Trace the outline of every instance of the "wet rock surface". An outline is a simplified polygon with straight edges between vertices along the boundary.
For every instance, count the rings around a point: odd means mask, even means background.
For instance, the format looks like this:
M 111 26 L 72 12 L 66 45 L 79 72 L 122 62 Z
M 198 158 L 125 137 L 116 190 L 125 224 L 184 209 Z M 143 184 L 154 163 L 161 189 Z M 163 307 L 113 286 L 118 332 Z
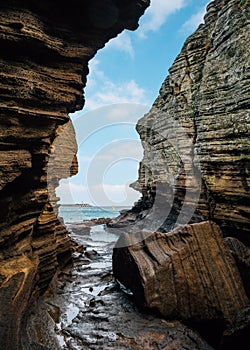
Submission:
M 139 312 L 133 301 L 133 297 L 127 289 L 125 294 L 114 280 L 111 269 L 112 261 L 112 249 L 118 236 L 113 233 L 104 232 L 103 226 L 94 226 L 87 233 L 84 229 L 81 233 L 78 225 L 69 225 L 68 227 L 71 232 L 71 237 L 81 246 L 85 246 L 81 253 L 74 252 L 74 267 L 72 273 L 64 274 L 59 280 L 58 289 L 55 295 L 45 296 L 39 306 L 39 315 L 30 316 L 26 339 L 29 339 L 29 344 L 25 343 L 26 349 L 46 349 L 55 350 L 60 349 L 85 350 L 116 349 L 123 350 L 127 349 L 140 350 L 149 349 L 180 350 L 184 349 L 197 350 L 213 350 L 210 346 L 194 331 L 177 321 L 168 321 L 157 316 Z M 48 324 L 50 331 L 46 331 Z

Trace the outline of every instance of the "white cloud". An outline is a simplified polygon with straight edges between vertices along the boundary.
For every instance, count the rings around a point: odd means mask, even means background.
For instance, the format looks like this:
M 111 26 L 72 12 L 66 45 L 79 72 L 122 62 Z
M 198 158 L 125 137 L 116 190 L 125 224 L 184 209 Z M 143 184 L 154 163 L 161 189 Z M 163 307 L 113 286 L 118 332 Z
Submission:
M 123 205 L 121 206 L 131 205 L 140 198 L 140 194 L 129 187 L 129 183 L 122 185 L 118 185 L 108 184 L 102 183 L 104 184 L 98 184 L 90 188 L 90 196 L 94 204 L 98 206 L 107 205 Z
M 82 154 L 78 154 L 77 157 L 78 159 L 78 163 L 87 163 L 91 161 L 92 161 L 93 157 L 94 156 L 89 157 L 91 156 L 87 156 Z M 79 152 L 79 149 L 78 150 Z
M 88 77 L 88 95 L 86 99 L 86 103 L 84 107 L 85 111 L 93 110 L 101 106 L 122 103 L 133 103 L 146 104 L 146 91 L 142 88 L 132 79 L 132 80 L 116 84 L 109 79 L 98 67 L 99 61 L 94 59 L 90 63 L 90 73 Z
M 132 159 L 138 162 L 142 159 L 143 151 L 140 140 L 126 139 L 120 139 L 122 140 L 113 141 L 105 145 L 94 155 L 92 157 L 90 161 L 93 162 L 96 167 L 92 172 L 98 171 L 98 167 L 105 166 L 106 168 L 110 166 L 113 162 L 115 162 L 128 159 Z M 91 175 L 94 177 L 94 174 Z
M 184 7 L 186 4 L 187 0 L 151 0 L 151 4 L 149 8 L 146 12 L 144 16 L 142 17 L 141 24 L 138 30 L 138 36 L 142 38 L 146 38 L 146 33 L 150 31 L 157 32 L 165 22 L 168 16 Z
M 80 184 L 76 184 L 72 182 L 72 179 L 64 179 L 60 181 L 60 185 L 56 190 L 56 195 L 60 198 L 60 202 L 63 203 L 80 203 L 84 200 L 82 199 L 88 197 L 88 187 L 84 185 Z
M 85 175 L 79 173 L 72 178 L 60 180 L 60 185 L 56 191 L 61 203 L 76 203 L 85 202 L 97 205 L 132 205 L 141 195 L 129 187 L 130 183 L 134 182 L 137 175 L 139 161 L 142 159 L 143 152 L 139 141 L 126 139 L 122 140 L 118 139 L 108 144 L 91 157 L 80 155 L 79 159 L 81 163 L 84 158 L 85 162 L 84 165 Z
M 126 53 L 132 58 L 134 58 L 134 51 L 131 39 L 128 33 L 124 31 L 122 33 L 115 38 L 111 40 L 106 44 L 105 48 L 108 49 L 113 49 L 121 51 Z
M 108 111 L 107 110 L 105 116 L 109 122 L 108 126 L 110 122 L 120 122 L 120 123 L 124 122 L 126 126 L 127 123 L 135 125 L 140 117 L 144 115 L 150 108 L 150 106 L 148 105 L 134 104 L 125 104 L 111 105 Z
M 139 199 L 140 194 L 129 187 L 129 184 L 131 181 L 123 185 L 112 184 L 108 184 L 102 183 L 91 186 L 86 186 L 72 183 L 71 180 L 62 180 L 59 187 L 57 188 L 56 193 L 60 198 L 60 203 L 68 204 L 85 202 L 96 206 L 115 205 L 129 206 Z
M 191 16 L 182 26 L 180 30 L 182 32 L 186 35 L 192 32 L 197 29 L 200 24 L 204 22 L 203 19 L 206 12 L 206 9 L 207 5 L 206 5 L 196 13 Z
M 101 80 L 105 79 L 104 72 L 101 71 L 98 67 L 100 63 L 100 61 L 99 60 L 94 58 L 94 59 L 91 60 L 89 64 L 89 74 L 87 77 L 87 85 L 88 89 L 95 89 L 97 84 L 96 83 L 97 80 Z
M 137 83 L 133 80 L 119 84 L 116 84 L 108 80 L 105 80 L 102 89 L 96 93 L 92 101 L 88 101 L 88 107 L 92 103 L 92 108 L 95 107 L 97 102 L 101 105 L 107 104 L 124 103 L 129 102 L 134 103 L 138 102 L 138 103 L 144 99 L 144 95 L 145 93 L 144 89 L 139 87 Z
M 105 182 L 105 176 L 110 177 L 110 181 L 116 183 L 122 183 L 126 182 L 128 178 L 133 178 L 137 177 L 137 171 L 135 171 L 136 167 L 138 170 L 138 165 L 143 155 L 142 148 L 140 142 L 136 140 L 123 139 L 116 142 L 109 143 L 97 151 L 92 160 L 88 165 L 86 171 L 87 179 L 87 183 L 89 187 L 93 187 L 97 184 Z M 133 162 L 134 166 L 130 166 Z

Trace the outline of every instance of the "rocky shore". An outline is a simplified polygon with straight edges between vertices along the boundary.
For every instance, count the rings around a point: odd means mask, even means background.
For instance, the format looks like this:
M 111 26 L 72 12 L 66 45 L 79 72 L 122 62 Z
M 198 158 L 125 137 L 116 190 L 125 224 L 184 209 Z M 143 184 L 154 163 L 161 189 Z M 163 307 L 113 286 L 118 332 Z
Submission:
M 193 330 L 177 321 L 168 321 L 153 314 L 141 313 L 134 304 L 134 298 L 130 291 L 126 290 L 114 280 L 112 269 L 112 250 L 119 235 L 105 231 L 104 225 L 93 226 L 82 224 L 71 224 L 67 227 L 70 232 L 70 236 L 78 248 L 73 255 L 74 266 L 71 272 L 63 273 L 60 277 L 56 288 L 41 299 L 38 306 L 38 311 L 29 319 L 27 336 L 23 338 L 29 342 L 24 344 L 26 349 L 61 350 L 65 349 L 77 350 L 98 350 L 103 349 L 108 350 L 113 349 L 126 350 L 130 349 L 139 350 L 153 350 L 158 349 L 171 350 L 175 349 L 210 350 L 214 349 Z
M 249 322 L 250 308 L 234 261 L 228 247 L 232 247 L 235 241 L 224 243 L 217 227 L 213 224 L 203 223 L 203 231 L 205 236 L 201 235 L 200 227 L 180 231 L 169 235 L 158 233 L 156 242 L 153 234 L 135 244 L 127 243 L 127 256 L 122 249 L 116 248 L 120 240 L 124 240 L 119 227 L 110 229 L 104 222 L 109 220 L 101 217 L 102 224 L 96 225 L 96 219 L 80 223 L 67 225 L 74 248 L 73 259 L 73 267 L 63 271 L 54 285 L 40 300 L 33 315 L 29 319 L 23 341 L 25 349 L 31 350 L 35 348 L 50 350 L 70 349 L 74 350 L 125 349 L 141 350 L 145 349 L 182 350 L 186 349 L 195 350 L 229 350 L 237 348 L 245 349 L 249 335 Z M 149 262 L 144 258 L 144 265 L 141 264 L 142 248 L 145 244 L 144 252 L 150 252 L 152 266 L 147 266 Z M 189 272 L 185 264 L 186 258 L 189 260 Z M 133 239 L 130 234 L 127 234 L 127 239 Z M 120 264 L 114 264 L 117 258 Z M 131 263 L 127 264 L 129 255 Z M 112 250 L 113 254 L 113 269 L 112 266 Z M 234 285 L 239 286 L 236 291 Z M 202 263 L 201 257 L 206 260 Z M 209 278 L 213 281 L 212 287 Z M 193 289 L 193 294 L 188 290 Z M 174 287 L 178 283 L 179 288 Z M 249 256 L 245 255 L 246 261 Z
M 144 310 L 158 313 L 167 319 L 178 319 L 195 328 L 217 349 L 223 346 L 223 333 L 228 336 L 226 349 L 245 348 L 244 341 L 249 341 L 250 322 L 249 311 L 249 291 L 250 223 L 250 176 L 249 172 L 250 158 L 250 85 L 249 48 L 246 44 L 250 36 L 250 10 L 249 1 L 215 0 L 208 5 L 203 24 L 186 40 L 180 53 L 175 60 L 150 111 L 138 121 L 137 128 L 144 150 L 144 157 L 140 164 L 138 180 L 131 186 L 142 193 L 142 197 L 131 210 L 123 213 L 108 224 L 113 229 L 118 228 L 121 234 L 113 253 L 113 269 L 115 278 L 133 292 L 137 306 Z
M 125 29 L 136 30 L 139 19 L 149 4 L 149 0 L 103 1 L 76 0 L 72 3 L 45 0 L 41 2 L 13 0 L 1 3 L 0 26 L 1 58 L 0 145 L 1 156 L 0 174 L 0 349 L 22 350 L 97 349 L 227 350 L 244 349 L 249 342 L 250 322 L 249 248 L 250 244 L 250 101 L 250 69 L 249 65 L 250 9 L 249 0 L 215 0 L 208 5 L 204 23 L 186 41 L 170 70 L 151 109 L 138 123 L 137 127 L 144 149 L 144 157 L 140 165 L 138 180 L 132 186 L 143 195 L 132 209 L 111 220 L 100 219 L 66 227 L 58 217 L 58 208 L 55 190 L 60 180 L 76 174 L 78 170 L 75 134 L 68 114 L 81 109 L 84 103 L 83 90 L 88 72 L 88 62 L 105 43 Z

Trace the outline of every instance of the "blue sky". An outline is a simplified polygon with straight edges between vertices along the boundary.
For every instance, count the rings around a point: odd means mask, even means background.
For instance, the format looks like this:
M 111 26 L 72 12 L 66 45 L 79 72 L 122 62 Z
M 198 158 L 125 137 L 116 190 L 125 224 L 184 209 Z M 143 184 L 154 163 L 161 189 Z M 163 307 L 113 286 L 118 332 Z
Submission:
M 143 154 L 142 148 L 135 127 L 137 120 L 147 112 L 157 96 L 162 83 L 168 74 L 168 70 L 177 55 L 180 51 L 185 40 L 202 22 L 208 0 L 151 0 L 151 5 L 144 15 L 140 20 L 140 26 L 135 32 L 125 31 L 116 38 L 111 40 L 89 63 L 90 70 L 85 91 L 85 106 L 83 110 L 71 115 L 75 127 L 78 147 L 79 174 L 69 179 L 61 180 L 57 193 L 63 203 L 85 202 L 100 206 L 108 205 L 123 206 L 130 205 L 139 198 L 139 193 L 129 188 L 129 184 L 137 179 L 138 166 Z

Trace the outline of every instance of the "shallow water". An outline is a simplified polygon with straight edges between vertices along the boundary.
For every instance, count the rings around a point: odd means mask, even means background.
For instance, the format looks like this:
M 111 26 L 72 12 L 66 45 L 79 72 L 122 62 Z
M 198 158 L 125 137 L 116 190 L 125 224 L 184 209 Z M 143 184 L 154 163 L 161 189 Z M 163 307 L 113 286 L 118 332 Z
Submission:
M 120 213 L 120 211 L 126 209 L 130 209 L 130 207 L 113 207 L 109 206 L 97 207 L 98 206 L 85 207 L 78 205 L 61 205 L 59 208 L 59 216 L 62 217 L 65 223 L 80 223 L 85 220 L 89 220 L 94 219 L 105 217 L 106 218 L 112 218 L 117 217 Z
M 74 265 L 72 273 L 63 274 L 59 280 L 57 293 L 44 297 L 35 316 L 31 319 L 30 334 L 33 340 L 31 349 L 40 349 L 41 343 L 44 350 L 109 350 L 113 349 L 124 350 L 151 350 L 155 349 L 170 350 L 190 349 L 195 350 L 212 350 L 209 346 L 194 332 L 176 321 L 170 322 L 152 315 L 140 313 L 134 304 L 131 295 L 123 293 L 113 278 L 112 271 L 112 249 L 118 237 L 114 232 L 110 233 L 105 231 L 103 225 L 95 226 L 90 229 L 81 229 L 82 225 L 68 225 L 71 237 L 79 244 L 87 248 L 83 253 L 74 253 Z M 36 333 L 32 329 L 39 330 L 39 339 Z

